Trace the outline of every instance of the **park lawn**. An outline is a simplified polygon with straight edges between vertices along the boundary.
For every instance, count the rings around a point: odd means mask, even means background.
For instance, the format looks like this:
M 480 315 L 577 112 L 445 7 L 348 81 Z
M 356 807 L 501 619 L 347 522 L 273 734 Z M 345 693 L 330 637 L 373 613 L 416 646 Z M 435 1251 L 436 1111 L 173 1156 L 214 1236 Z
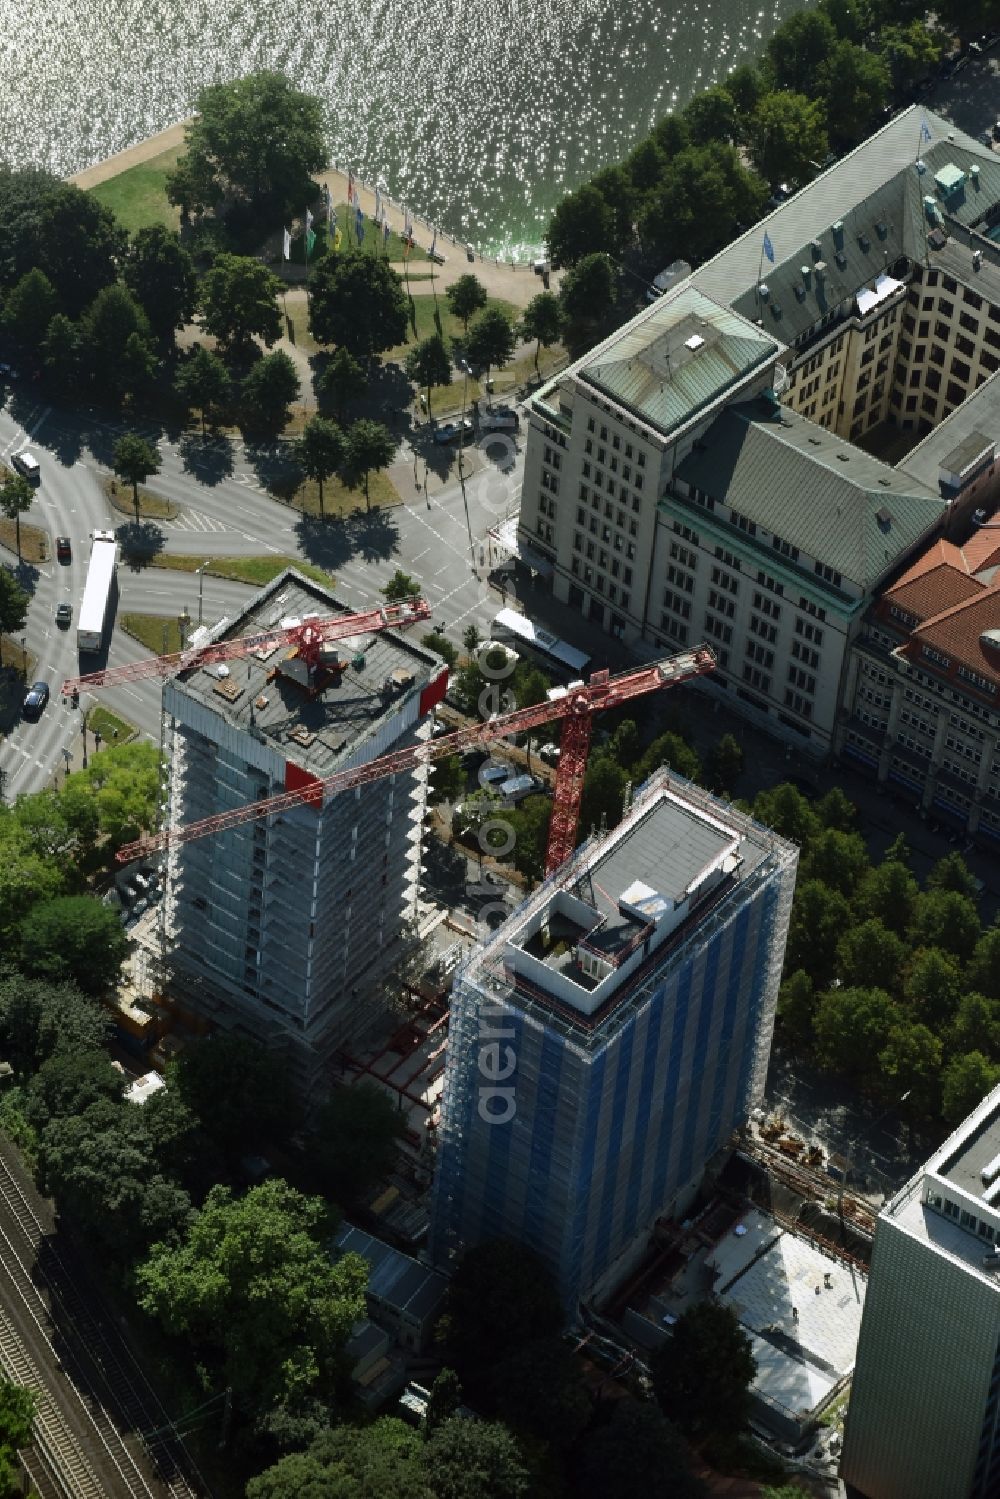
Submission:
M 118 616 L 117 622 L 121 629 L 157 655 L 173 653 L 182 650 L 184 643 L 180 622 L 176 616 L 133 612 L 124 612 Z
M 323 514 L 344 516 L 367 508 L 363 483 L 353 487 L 348 486 L 340 477 L 325 481 L 323 488 Z M 371 472 L 369 479 L 369 506 L 390 507 L 402 503 L 402 498 L 386 472 Z M 320 516 L 319 487 L 315 480 L 305 479 L 298 488 L 281 496 L 287 503 L 304 514 Z
M 179 507 L 172 502 L 149 492 L 140 485 L 138 491 L 138 513 L 141 518 L 172 520 L 179 514 Z M 110 505 L 119 512 L 133 518 L 136 514 L 131 485 L 110 475 L 106 475 L 103 482 L 104 493 Z
M 373 220 L 366 214 L 364 222 L 364 237 L 360 249 L 385 254 L 390 263 L 403 262 L 404 245 L 401 235 L 393 229 L 386 248 L 382 230 L 376 230 Z M 356 211 L 345 203 L 336 205 L 337 223 L 342 232 L 341 254 L 347 247 L 348 243 L 357 248 L 355 225 L 356 221 Z M 408 257 L 408 264 L 428 261 L 426 250 L 415 244 Z
M 86 723 L 92 733 L 99 733 L 105 744 L 124 743 L 135 737 L 138 731 L 135 725 L 100 705 L 95 705 L 87 712 Z
M 48 531 L 26 522 L 22 519 L 20 526 L 21 557 L 24 562 L 39 563 L 48 560 L 50 552 Z M 0 519 L 0 544 L 13 554 L 17 553 L 15 520 L 4 517 Z
M 443 289 L 440 294 L 421 292 L 412 295 L 413 313 L 416 326 L 415 336 L 411 322 L 409 326 L 407 341 L 385 354 L 384 359 L 402 363 L 413 344 L 421 341 L 440 331 L 449 349 L 451 339 L 462 337 L 462 321 L 452 313 Z M 500 308 L 514 323 L 519 319 L 520 311 L 514 304 L 499 298 L 489 298 L 487 308 Z
M 294 568 L 310 579 L 326 587 L 334 587 L 334 580 L 331 575 L 313 564 L 296 557 L 270 556 L 218 557 L 211 558 L 205 572 L 210 576 L 246 583 L 256 586 L 264 586 L 289 567 Z M 160 569 L 194 573 L 204 560 L 200 557 L 165 553 L 161 552 L 150 558 L 147 565 Z
M 175 166 L 182 151 L 182 147 L 173 147 L 89 189 L 97 200 L 111 209 L 122 226 L 132 233 L 143 227 L 160 223 L 173 230 L 178 229 L 180 222 L 179 210 L 169 203 L 166 194 L 166 173 Z
M 287 305 L 286 320 L 291 326 L 293 336 L 290 341 L 298 348 L 310 354 L 319 350 L 320 346 L 315 340 L 308 327 L 308 305 L 306 301 L 296 300 Z

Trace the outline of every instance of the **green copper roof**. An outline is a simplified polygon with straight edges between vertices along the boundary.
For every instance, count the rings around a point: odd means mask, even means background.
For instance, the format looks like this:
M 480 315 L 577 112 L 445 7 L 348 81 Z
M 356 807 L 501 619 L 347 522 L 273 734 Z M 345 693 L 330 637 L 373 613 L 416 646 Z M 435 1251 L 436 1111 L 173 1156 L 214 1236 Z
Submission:
M 578 377 L 668 435 L 745 379 L 754 369 L 777 357 L 781 345 L 731 309 L 720 306 L 690 287 L 673 296 L 666 296 L 601 347 L 590 362 L 584 361 L 578 369 Z

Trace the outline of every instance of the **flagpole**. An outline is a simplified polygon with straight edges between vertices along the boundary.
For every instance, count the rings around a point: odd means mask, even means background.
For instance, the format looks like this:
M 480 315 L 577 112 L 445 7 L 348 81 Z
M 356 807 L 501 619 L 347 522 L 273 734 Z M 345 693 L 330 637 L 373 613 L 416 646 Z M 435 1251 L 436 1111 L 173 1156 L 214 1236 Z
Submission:
M 762 240 L 759 262 L 757 281 L 755 291 L 755 304 L 759 306 L 760 300 L 760 287 L 762 279 L 762 274 L 764 254 L 764 245 Z

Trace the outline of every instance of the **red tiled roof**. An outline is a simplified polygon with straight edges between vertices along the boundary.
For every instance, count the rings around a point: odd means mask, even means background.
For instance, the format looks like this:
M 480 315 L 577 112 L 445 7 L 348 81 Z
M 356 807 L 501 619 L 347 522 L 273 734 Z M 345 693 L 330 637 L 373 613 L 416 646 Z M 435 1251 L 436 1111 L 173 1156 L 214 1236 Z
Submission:
M 1000 687 L 1000 651 L 982 644 L 981 637 L 986 630 L 1000 630 L 1000 578 L 994 586 L 987 588 L 980 586 L 978 597 L 959 602 L 928 619 L 914 629 L 909 641 L 903 650 L 912 660 L 923 646 L 928 646 L 949 659 L 954 665 L 963 664 Z
M 918 571 L 915 567 L 887 591 L 887 600 L 924 622 L 961 602 L 977 596 L 982 592 L 984 585 L 952 562 L 940 560 L 929 569 Z

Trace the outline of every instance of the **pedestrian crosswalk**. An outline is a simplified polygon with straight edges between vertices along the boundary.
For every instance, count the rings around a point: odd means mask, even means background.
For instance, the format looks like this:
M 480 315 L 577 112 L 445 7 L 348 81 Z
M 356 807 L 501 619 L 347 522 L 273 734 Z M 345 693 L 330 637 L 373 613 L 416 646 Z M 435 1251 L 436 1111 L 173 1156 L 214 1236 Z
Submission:
M 224 521 L 189 510 L 185 510 L 171 521 L 159 522 L 163 529 L 167 531 L 186 531 L 220 533 L 231 529 Z

